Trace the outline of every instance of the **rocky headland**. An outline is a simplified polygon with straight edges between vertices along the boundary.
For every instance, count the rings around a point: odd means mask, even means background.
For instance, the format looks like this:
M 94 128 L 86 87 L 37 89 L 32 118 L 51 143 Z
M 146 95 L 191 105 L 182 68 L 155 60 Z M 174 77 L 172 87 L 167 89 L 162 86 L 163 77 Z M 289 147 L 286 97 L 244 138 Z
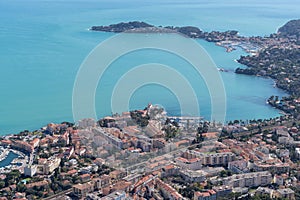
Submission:
M 164 26 L 166 27 L 152 25 L 145 22 L 134 21 L 132 22 L 122 22 L 117 24 L 113 24 L 106 26 L 93 26 L 89 29 L 92 31 L 98 31 L 109 32 L 120 33 L 122 32 L 133 33 L 178 33 L 191 38 L 197 38 L 206 40 L 210 42 L 214 42 L 218 45 L 222 46 L 226 48 L 228 52 L 234 50 L 236 45 L 237 46 L 241 44 L 238 42 L 244 41 L 244 46 L 247 45 L 245 40 L 240 36 L 238 35 L 238 31 L 232 30 L 221 32 L 218 31 L 206 32 L 203 31 L 197 27 L 191 26 L 178 27 L 172 26 Z M 246 50 L 251 48 L 243 48 Z M 252 46 L 253 46 L 249 43 L 247 44 Z
M 237 48 L 241 48 L 249 53 L 256 54 L 258 52 L 271 46 L 276 46 L 293 47 L 293 45 L 299 45 L 299 30 L 292 27 L 299 27 L 299 20 L 292 20 L 278 30 L 278 32 L 264 37 L 258 36 L 254 36 L 248 37 L 240 36 L 236 30 L 230 30 L 222 32 L 218 31 L 205 32 L 197 27 L 191 26 L 185 26 L 181 27 L 173 26 L 164 26 L 166 27 L 152 25 L 145 22 L 134 21 L 132 22 L 122 22 L 117 24 L 113 24 L 106 26 L 93 26 L 89 29 L 92 31 L 98 31 L 119 33 L 123 32 L 132 33 L 172 33 L 174 32 L 182 34 L 188 37 L 193 38 L 203 39 L 209 42 L 213 42 L 217 45 L 221 46 L 225 48 L 227 52 L 231 52 Z

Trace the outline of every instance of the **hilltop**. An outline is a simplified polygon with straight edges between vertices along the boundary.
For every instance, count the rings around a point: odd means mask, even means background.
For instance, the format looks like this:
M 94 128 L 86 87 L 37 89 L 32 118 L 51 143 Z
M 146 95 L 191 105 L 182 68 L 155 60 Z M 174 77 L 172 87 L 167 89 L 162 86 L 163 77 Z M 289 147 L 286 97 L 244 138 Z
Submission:
M 300 37 L 299 39 L 300 35 L 300 19 L 296 19 L 298 20 L 292 20 L 288 22 L 284 25 L 278 29 L 278 34 L 281 36 L 292 38 L 297 38 L 297 39 L 299 43 Z

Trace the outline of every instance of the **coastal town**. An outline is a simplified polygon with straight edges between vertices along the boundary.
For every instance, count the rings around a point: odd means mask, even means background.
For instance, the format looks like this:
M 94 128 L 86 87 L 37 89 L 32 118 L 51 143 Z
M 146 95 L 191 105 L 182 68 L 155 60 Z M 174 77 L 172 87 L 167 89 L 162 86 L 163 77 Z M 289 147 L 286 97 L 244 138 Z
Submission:
M 4 0 L 0 2 L 0 71 L 0 117 L 0 200 L 300 200 L 300 0 L 274 1 L 268 0 L 242 1 L 178 0 L 172 1 L 148 0 L 77 0 L 73 1 L 57 0 L 36 1 Z
M 114 32 L 169 33 L 178 32 L 191 38 L 202 39 L 224 47 L 228 53 L 240 47 L 250 54 L 242 57 L 236 61 L 249 66 L 245 68 L 237 68 L 235 73 L 273 78 L 275 86 L 287 91 L 290 96 L 281 98 L 274 95 L 267 99 L 267 104 L 283 111 L 280 117 L 265 119 L 233 120 L 223 124 L 213 121 L 207 121 L 201 117 L 183 116 L 168 116 L 164 109 L 156 105 L 149 104 L 143 109 L 116 113 L 101 119 L 83 119 L 76 122 L 51 123 L 35 131 L 26 130 L 17 134 L 0 136 L 0 164 L 10 158 L 9 163 L 0 166 L 0 200 L 53 199 L 123 200 L 128 199 L 140 200 L 145 199 L 174 199 L 215 200 L 230 199 L 255 200 L 260 199 L 295 200 L 300 198 L 300 92 L 299 88 L 300 40 L 300 20 L 292 20 L 279 29 L 278 32 L 264 37 L 248 37 L 240 36 L 237 31 L 213 32 L 203 32 L 199 28 L 190 26 L 182 27 L 158 27 L 142 22 L 132 22 L 115 24 L 107 26 L 94 26 L 89 30 L 96 31 Z
M 149 104 L 145 109 L 115 114 L 96 121 L 92 119 L 83 119 L 74 124 L 66 122 L 59 124 L 49 124 L 45 127 L 32 132 L 26 131 L 13 135 L 2 136 L 0 143 L 4 151 L 13 151 L 19 155 L 18 162 L 11 163 L 11 167 L 1 169 L 0 174 L 0 199 L 140 199 L 193 199 L 197 200 L 216 199 L 300 199 L 300 193 L 300 123 L 290 115 L 283 116 L 269 120 L 231 121 L 226 125 L 206 121 L 200 117 L 168 117 L 163 109 L 158 106 Z

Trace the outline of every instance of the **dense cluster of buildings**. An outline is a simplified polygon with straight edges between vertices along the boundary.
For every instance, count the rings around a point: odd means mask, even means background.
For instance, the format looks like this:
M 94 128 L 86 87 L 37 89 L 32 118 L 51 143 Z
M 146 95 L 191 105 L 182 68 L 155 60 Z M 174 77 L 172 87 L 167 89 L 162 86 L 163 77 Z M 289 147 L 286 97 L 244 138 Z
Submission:
M 147 126 L 143 128 L 134 124 L 128 112 L 123 114 L 105 118 L 100 127 L 94 119 L 87 119 L 79 121 L 77 125 L 67 124 L 51 124 L 34 133 L 28 132 L 17 135 L 3 137 L 0 142 L 2 146 L 24 152 L 27 156 L 26 166 L 18 166 L 19 175 L 14 171 L 0 175 L 5 184 L 0 186 L 0 194 L 15 200 L 22 195 L 22 199 L 53 197 L 53 198 L 78 199 L 193 199 L 201 200 L 216 199 L 236 193 L 243 195 L 267 195 L 271 198 L 281 198 L 295 199 L 296 193 L 295 188 L 300 188 L 299 179 L 299 166 L 295 160 L 299 160 L 300 149 L 289 144 L 280 142 L 279 138 L 284 137 L 292 138 L 297 141 L 295 128 L 290 127 L 276 126 L 267 131 L 251 135 L 245 139 L 234 138 L 229 134 L 224 136 L 223 129 L 211 124 L 208 133 L 203 134 L 204 141 L 197 143 L 196 138 L 199 133 L 183 126 L 196 127 L 196 123 L 177 120 L 179 126 L 180 134 L 168 139 L 164 130 L 165 120 L 162 116 L 154 118 L 150 118 Z M 147 111 L 143 110 L 143 115 L 147 115 Z

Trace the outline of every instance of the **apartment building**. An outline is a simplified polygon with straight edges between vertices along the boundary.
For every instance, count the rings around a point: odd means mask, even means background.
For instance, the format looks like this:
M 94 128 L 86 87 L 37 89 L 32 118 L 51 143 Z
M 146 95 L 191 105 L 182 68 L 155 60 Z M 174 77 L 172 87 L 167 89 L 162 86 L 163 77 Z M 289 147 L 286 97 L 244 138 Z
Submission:
M 241 174 L 236 174 L 232 176 L 220 179 L 220 180 L 223 184 L 224 185 L 235 187 L 242 187 L 240 188 L 247 187 L 253 187 L 264 186 L 272 183 L 272 176 L 270 172 L 266 171 L 262 171 L 264 172 L 257 172 Z

